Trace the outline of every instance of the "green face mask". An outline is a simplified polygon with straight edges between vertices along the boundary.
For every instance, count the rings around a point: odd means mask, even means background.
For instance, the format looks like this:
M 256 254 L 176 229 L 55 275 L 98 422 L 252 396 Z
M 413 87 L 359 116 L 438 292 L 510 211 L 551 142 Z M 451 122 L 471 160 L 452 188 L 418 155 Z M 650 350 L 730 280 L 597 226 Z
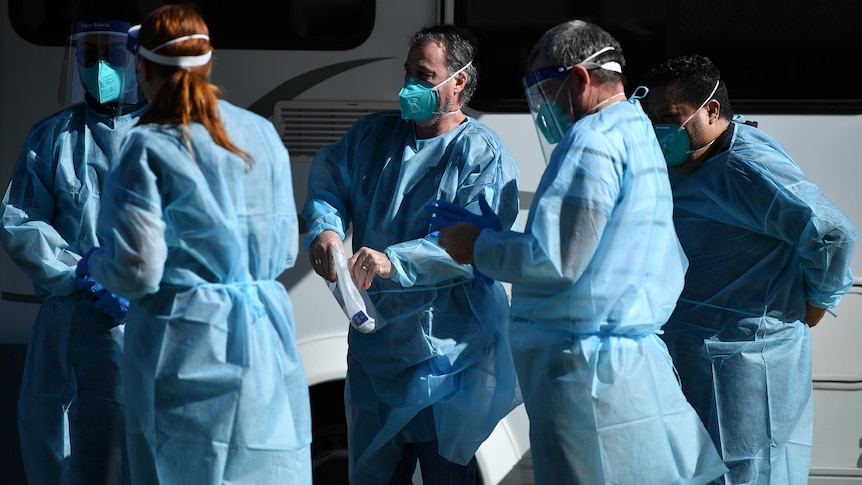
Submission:
M 664 124 L 657 124 L 654 128 L 660 146 L 668 166 L 678 166 L 684 163 L 689 157 L 691 153 L 690 146 L 690 141 L 687 132 L 683 129 L 684 125 Z
M 83 67 L 83 81 L 85 86 L 92 96 L 102 104 L 118 100 L 123 92 L 123 77 L 124 71 L 122 67 L 115 67 L 100 59 L 99 62 L 91 66 Z
M 563 110 L 557 102 L 553 100 L 548 100 L 540 106 L 535 119 L 536 124 L 539 130 L 545 138 L 551 144 L 555 144 L 559 142 L 571 124 Z
M 719 81 L 716 81 L 715 87 L 699 108 L 692 113 L 681 125 L 669 124 L 658 124 L 654 127 L 657 139 L 665 158 L 667 165 L 673 167 L 678 166 L 686 162 L 692 154 L 706 147 L 695 150 L 691 150 L 690 140 L 688 135 L 684 128 L 687 123 L 705 106 L 715 93 L 719 85 Z

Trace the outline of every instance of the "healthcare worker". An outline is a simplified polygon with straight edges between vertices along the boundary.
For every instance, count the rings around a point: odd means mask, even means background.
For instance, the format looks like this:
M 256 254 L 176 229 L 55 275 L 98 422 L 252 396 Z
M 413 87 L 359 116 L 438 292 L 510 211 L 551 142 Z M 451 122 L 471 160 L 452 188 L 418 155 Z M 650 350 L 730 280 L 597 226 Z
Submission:
M 531 454 L 536 485 L 583 484 L 703 484 L 726 471 L 705 429 L 680 389 L 667 349 L 658 336 L 681 291 L 687 262 L 673 228 L 671 195 L 665 163 L 651 125 L 637 100 L 643 90 L 626 100 L 622 78 L 625 59 L 619 43 L 603 29 L 586 21 L 574 20 L 553 27 L 542 36 L 529 55 L 524 83 L 527 99 L 550 159 L 536 192 L 523 233 L 496 230 L 493 212 L 471 215 L 442 201 L 434 213 L 440 224 L 439 242 L 459 263 L 473 263 L 487 277 L 512 282 L 511 343 L 530 424 Z
M 455 264 L 438 244 L 427 222 L 424 207 L 441 198 L 475 208 L 483 195 L 508 229 L 518 214 L 517 186 L 518 168 L 497 135 L 461 110 L 477 87 L 474 45 L 453 26 L 432 26 L 413 34 L 405 65 L 405 82 L 400 92 L 401 110 L 371 114 L 359 119 L 341 140 L 318 151 L 309 174 L 309 194 L 302 213 L 309 229 L 306 241 L 314 270 L 327 281 L 336 281 L 333 253 L 352 229 L 353 253 L 347 265 L 359 289 L 367 291 L 379 317 L 371 334 L 349 329 L 345 399 L 348 424 L 349 477 L 351 485 L 410 484 L 418 458 L 424 484 L 476 484 L 474 453 L 502 418 L 519 402 L 514 368 L 507 340 L 508 303 L 503 286 L 474 273 L 470 265 Z
M 126 424 L 132 480 L 141 484 L 311 484 L 309 395 L 295 340 L 293 310 L 286 290 L 276 277 L 293 264 L 298 250 L 298 228 L 288 153 L 270 121 L 219 99 L 219 89 L 208 82 L 213 52 L 206 23 L 192 8 L 180 5 L 164 5 L 148 15 L 134 34 L 138 81 L 151 106 L 123 141 L 119 163 L 109 173 L 102 196 L 105 203 L 98 219 L 98 232 L 103 244 L 82 261 L 99 283 L 131 301 L 127 320 L 125 374 L 127 402 Z
M 848 268 L 858 235 L 850 220 L 811 183 L 779 142 L 754 126 L 734 118 L 726 86 L 711 59 L 695 55 L 671 59 L 649 71 L 649 111 L 660 137 L 670 171 L 674 202 L 674 223 L 690 263 L 684 290 L 663 334 L 676 364 L 685 393 L 707 427 L 729 470 L 721 484 L 807 484 L 812 442 L 813 410 L 810 330 L 834 306 L 854 281 Z
M 18 428 L 25 474 L 29 485 L 72 483 L 119 483 L 125 471 L 121 364 L 125 313 L 128 303 L 105 290 L 92 278 L 76 275 L 76 264 L 88 250 L 98 245 L 96 225 L 105 175 L 117 160 L 121 138 L 138 120 L 144 105 L 135 80 L 133 59 L 126 50 L 129 22 L 117 20 L 75 21 L 68 39 L 59 100 L 68 107 L 34 125 L 20 155 L 2 204 L 3 226 L 0 239 L 12 260 L 30 277 L 42 304 L 31 331 L 18 405 Z

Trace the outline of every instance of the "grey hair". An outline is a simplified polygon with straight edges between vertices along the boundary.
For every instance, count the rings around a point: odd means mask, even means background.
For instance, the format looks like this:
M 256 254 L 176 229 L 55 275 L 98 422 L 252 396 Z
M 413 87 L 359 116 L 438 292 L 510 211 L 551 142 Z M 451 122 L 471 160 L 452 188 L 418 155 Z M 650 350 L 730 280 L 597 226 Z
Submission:
M 443 47 L 448 74 L 452 75 L 469 63 L 471 64 L 463 71 L 467 74 L 467 81 L 462 94 L 463 98 L 462 105 L 467 105 L 478 85 L 478 70 L 474 63 L 476 48 L 472 38 L 464 31 L 451 24 L 445 24 L 425 27 L 411 36 L 409 42 L 410 48 L 420 48 L 434 42 L 439 42 Z
M 527 60 L 527 70 L 529 71 L 536 60 L 541 57 L 548 65 L 571 66 L 581 62 L 594 53 L 606 47 L 613 47 L 613 50 L 609 50 L 590 60 L 600 64 L 613 61 L 618 62 L 622 68 L 626 66 L 621 44 L 610 34 L 599 26 L 583 20 L 572 20 L 560 24 L 546 31 L 532 49 Z M 602 69 L 590 71 L 595 76 L 604 82 L 620 80 L 622 76 L 617 73 Z

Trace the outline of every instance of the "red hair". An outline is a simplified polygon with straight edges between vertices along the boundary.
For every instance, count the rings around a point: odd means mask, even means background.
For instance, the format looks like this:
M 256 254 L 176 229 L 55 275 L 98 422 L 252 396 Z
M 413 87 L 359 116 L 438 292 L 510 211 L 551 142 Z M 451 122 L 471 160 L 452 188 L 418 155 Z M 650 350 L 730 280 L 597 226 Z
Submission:
M 186 128 L 193 122 L 200 122 L 209 132 L 217 144 L 251 162 L 249 154 L 232 143 L 219 117 L 218 101 L 222 91 L 208 80 L 212 67 L 212 60 L 198 67 L 179 67 L 157 64 L 139 56 L 139 60 L 147 63 L 149 68 L 167 80 L 150 104 L 149 108 L 141 117 L 140 123 L 153 123 L 179 125 L 183 127 L 183 139 L 188 142 L 188 132 Z M 174 39 L 193 34 L 210 34 L 204 19 L 192 7 L 176 4 L 167 4 L 153 11 L 142 22 L 138 38 L 139 45 L 148 49 L 152 49 Z M 203 55 L 211 51 L 212 47 L 209 40 L 201 38 L 193 38 L 158 48 L 158 54 L 174 57 Z

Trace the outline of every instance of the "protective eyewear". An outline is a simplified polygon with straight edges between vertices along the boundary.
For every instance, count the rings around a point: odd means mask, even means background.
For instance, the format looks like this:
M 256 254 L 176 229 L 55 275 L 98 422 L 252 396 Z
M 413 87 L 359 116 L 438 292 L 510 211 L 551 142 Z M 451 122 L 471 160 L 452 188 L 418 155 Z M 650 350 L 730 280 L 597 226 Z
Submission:
M 77 62 L 82 66 L 86 67 L 90 67 L 102 60 L 113 66 L 118 67 L 124 66 L 128 55 L 125 44 L 121 42 L 114 42 L 106 44 L 90 43 L 85 40 L 80 40 L 75 53 Z

